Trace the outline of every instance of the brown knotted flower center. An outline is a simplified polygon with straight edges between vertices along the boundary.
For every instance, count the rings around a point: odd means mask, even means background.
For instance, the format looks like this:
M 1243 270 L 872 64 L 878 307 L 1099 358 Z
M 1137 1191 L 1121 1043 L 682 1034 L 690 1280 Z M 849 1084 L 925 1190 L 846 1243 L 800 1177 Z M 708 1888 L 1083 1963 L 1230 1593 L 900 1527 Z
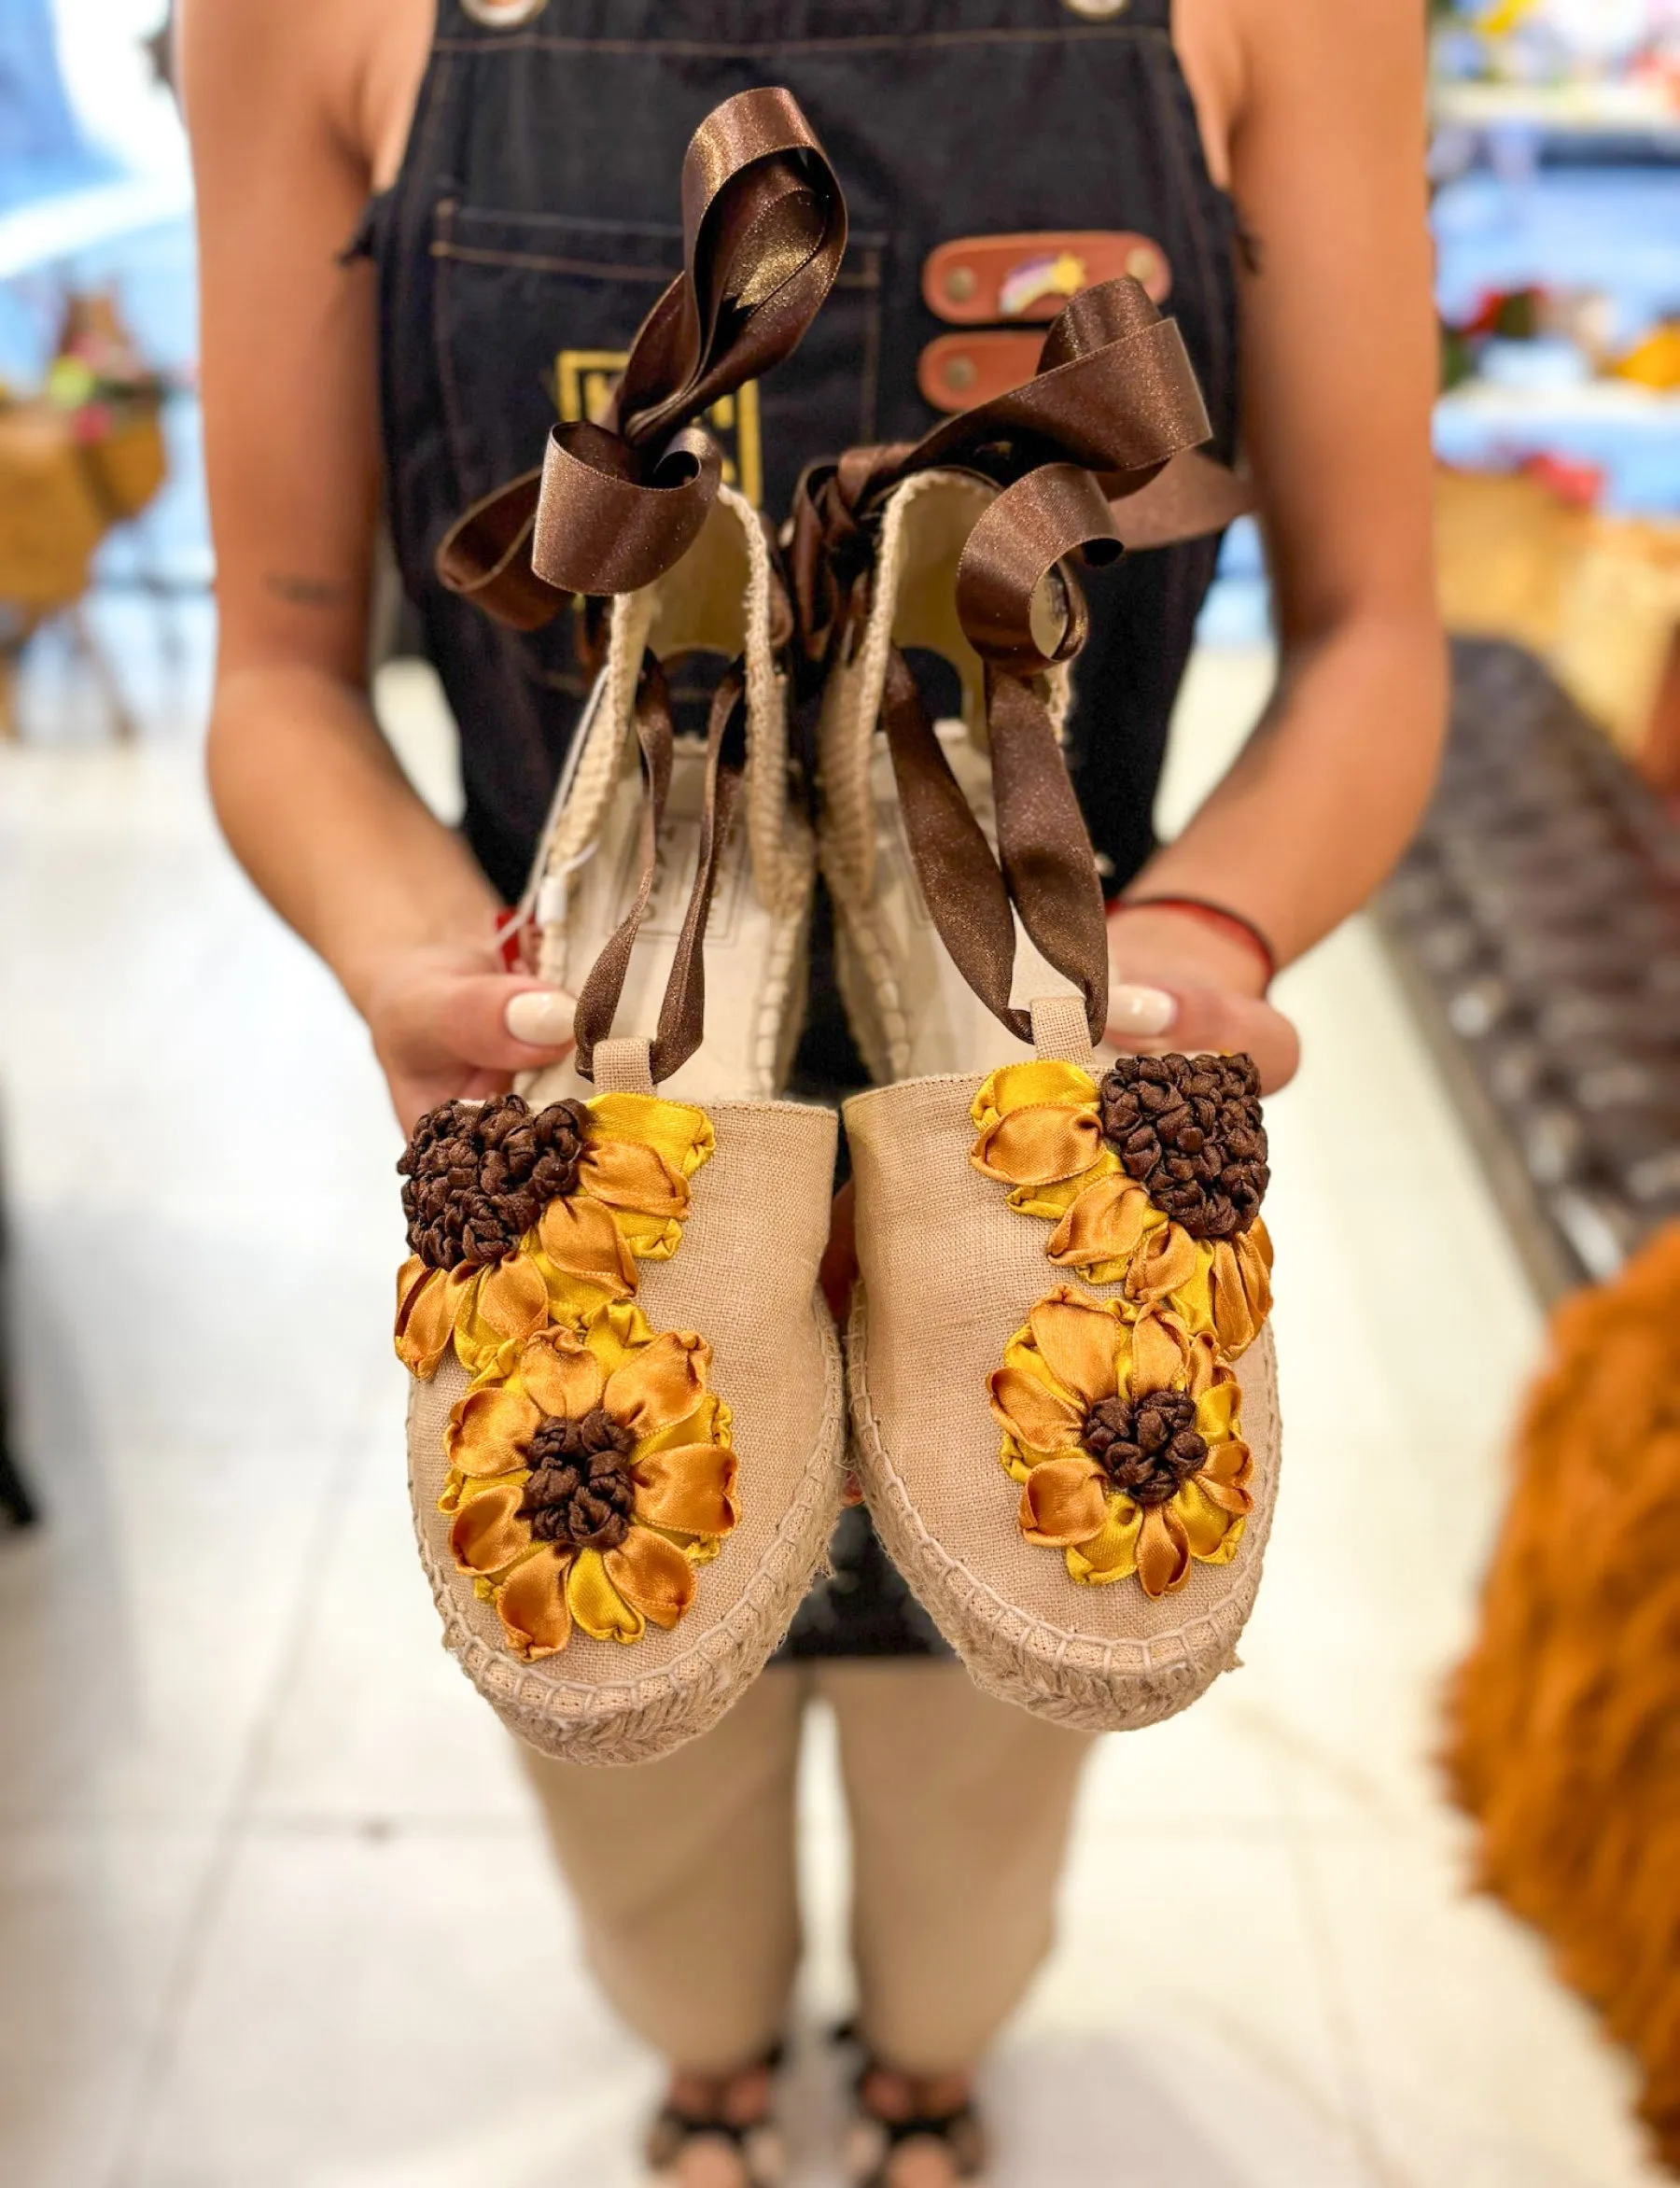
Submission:
M 1255 1066 L 1246 1055 L 1189 1057 L 1174 1053 L 1159 1058 L 1121 1057 L 1104 1077 L 1099 1092 L 1102 1135 L 1127 1174 L 1143 1185 L 1155 1207 L 1194 1237 L 1221 1240 L 1247 1231 L 1256 1218 L 1270 1176 Z
M 575 1192 L 585 1150 L 586 1110 L 578 1101 L 564 1101 L 533 1114 L 522 1098 L 510 1094 L 476 1105 L 455 1101 L 422 1116 L 397 1168 L 406 1180 L 401 1195 L 411 1250 L 430 1267 L 445 1269 L 493 1264 L 513 1250 L 551 1201 Z
M 1081 1436 L 1085 1447 L 1097 1460 L 1113 1486 L 1143 1506 L 1166 1504 L 1206 1460 L 1209 1446 L 1196 1426 L 1197 1402 L 1186 1393 L 1166 1389 L 1131 1400 L 1117 1396 L 1098 1401 L 1087 1414 Z
M 528 1454 L 531 1472 L 517 1516 L 529 1522 L 537 1538 L 579 1550 L 618 1548 L 627 1536 L 634 1515 L 636 1485 L 625 1463 L 635 1440 L 634 1432 L 598 1408 L 579 1418 L 546 1418 L 532 1438 Z

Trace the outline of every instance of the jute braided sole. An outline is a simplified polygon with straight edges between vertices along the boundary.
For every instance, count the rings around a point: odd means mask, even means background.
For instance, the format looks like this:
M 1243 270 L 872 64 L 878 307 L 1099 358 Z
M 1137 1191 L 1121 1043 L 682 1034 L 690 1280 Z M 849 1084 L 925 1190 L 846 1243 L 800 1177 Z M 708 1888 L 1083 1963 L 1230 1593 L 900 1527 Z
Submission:
M 1014 1606 L 940 1543 L 918 1513 L 883 1440 L 868 1393 L 868 1299 L 859 1284 L 847 1334 L 847 1366 L 854 1455 L 880 1537 L 903 1576 L 982 1689 L 1049 1719 L 1092 1731 L 1135 1730 L 1175 1715 L 1195 1701 L 1236 1661 L 1235 1650 L 1256 1595 L 1274 1500 L 1280 1437 L 1274 1346 L 1268 1329 L 1239 1362 L 1245 1431 L 1254 1452 L 1256 1501 L 1226 1592 L 1202 1615 L 1148 1638 L 1096 1640 Z M 976 1494 L 997 1495 L 1000 1528 L 1014 1529 L 1014 1494 L 996 1462 L 995 1447 L 976 1455 Z M 1090 1594 L 1067 1582 L 1070 1610 Z
M 436 1421 L 441 1402 L 466 1389 L 465 1376 L 450 1364 L 439 1371 L 440 1390 L 415 1383 L 410 1399 L 410 1487 L 421 1559 L 443 1627 L 443 1643 L 471 1682 L 518 1738 L 547 1755 L 578 1764 L 619 1766 L 651 1760 L 710 1730 L 761 1670 L 780 1642 L 824 1558 L 844 1483 L 846 1458 L 844 1390 L 839 1340 L 820 1297 L 812 1299 L 812 1324 L 825 1361 L 823 1406 L 817 1440 L 791 1501 L 737 1601 L 723 1619 L 695 1634 L 693 1643 L 645 1676 L 587 1681 L 567 1676 L 567 1656 L 586 1649 L 594 1662 L 619 1645 L 575 1637 L 567 1655 L 526 1665 L 477 1632 L 467 1611 L 472 1583 L 456 1570 L 448 1550 L 448 1522 L 418 1480 L 413 1456 Z M 702 1574 L 702 1589 L 718 1580 L 731 1546 L 726 1543 L 718 1564 Z

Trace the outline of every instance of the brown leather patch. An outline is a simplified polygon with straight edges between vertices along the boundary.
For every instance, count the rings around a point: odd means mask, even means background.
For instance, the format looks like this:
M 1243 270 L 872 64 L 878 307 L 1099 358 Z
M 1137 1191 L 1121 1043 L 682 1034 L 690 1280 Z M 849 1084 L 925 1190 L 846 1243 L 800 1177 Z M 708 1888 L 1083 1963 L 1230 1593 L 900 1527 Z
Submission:
M 1001 321 L 1047 323 L 1078 290 L 1126 274 L 1138 280 L 1157 307 L 1171 290 L 1171 271 L 1164 250 L 1153 239 L 1138 231 L 1047 231 L 959 238 L 937 245 L 923 263 L 922 293 L 929 309 L 939 318 L 957 326 L 976 326 Z
M 934 409 L 949 414 L 964 411 L 1016 389 L 1035 375 L 1043 341 L 1040 332 L 983 330 L 971 333 L 942 335 L 925 346 L 917 362 L 917 386 L 924 400 Z

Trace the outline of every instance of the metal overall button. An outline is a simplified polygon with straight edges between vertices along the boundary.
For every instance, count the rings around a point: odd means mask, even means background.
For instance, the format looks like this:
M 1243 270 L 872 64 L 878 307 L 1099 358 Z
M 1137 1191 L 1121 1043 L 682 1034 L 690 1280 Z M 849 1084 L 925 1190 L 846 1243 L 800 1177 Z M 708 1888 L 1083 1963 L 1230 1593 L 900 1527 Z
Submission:
M 473 21 L 486 27 L 498 29 L 519 27 L 528 22 L 542 11 L 548 0 L 460 0 L 464 10 Z
M 1129 0 L 1063 0 L 1063 4 L 1071 12 L 1088 20 L 1108 20 L 1123 13 Z

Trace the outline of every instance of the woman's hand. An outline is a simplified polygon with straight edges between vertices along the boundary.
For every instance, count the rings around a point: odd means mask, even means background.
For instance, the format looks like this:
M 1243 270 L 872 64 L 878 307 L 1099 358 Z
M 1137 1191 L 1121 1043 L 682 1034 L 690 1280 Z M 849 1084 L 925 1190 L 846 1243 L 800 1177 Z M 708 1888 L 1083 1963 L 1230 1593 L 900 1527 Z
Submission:
M 573 1046 L 574 999 L 526 975 L 507 974 L 495 946 L 421 946 L 393 954 L 362 986 L 357 1000 L 365 1016 L 399 1122 L 406 1133 L 425 1111 L 453 1099 L 478 1100 L 506 1088 L 515 1072 L 543 1068 L 562 1060 Z
M 1118 905 L 1108 918 L 1111 986 L 1108 1040 L 1123 1052 L 1154 1055 L 1176 1051 L 1245 1051 L 1254 1059 L 1266 1094 L 1278 1090 L 1292 1078 L 1299 1063 L 1299 1038 L 1293 1024 L 1259 993 L 1266 977 L 1256 951 L 1192 915 L 1171 909 Z

